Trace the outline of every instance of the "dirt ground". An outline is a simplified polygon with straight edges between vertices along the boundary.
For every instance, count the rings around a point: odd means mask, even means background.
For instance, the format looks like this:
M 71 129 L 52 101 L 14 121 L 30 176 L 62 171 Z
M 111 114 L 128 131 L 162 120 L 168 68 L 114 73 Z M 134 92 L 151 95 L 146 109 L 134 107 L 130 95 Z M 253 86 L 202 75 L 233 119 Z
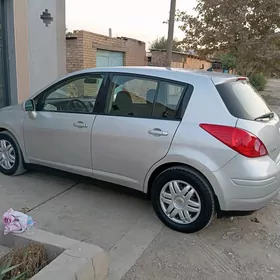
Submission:
M 198 234 L 186 235 L 174 232 L 166 228 L 161 232 L 144 253 L 137 262 L 135 266 L 127 273 L 123 280 L 141 279 L 142 280 L 157 280 L 177 279 L 184 280 L 189 279 L 196 280 L 209 279 L 213 280 L 236 279 L 255 279 L 259 280 L 266 279 L 279 279 L 280 271 L 280 235 L 279 231 L 280 227 L 280 201 L 276 200 L 270 205 L 258 212 L 250 216 L 244 217 L 233 217 L 217 220 L 205 230 Z

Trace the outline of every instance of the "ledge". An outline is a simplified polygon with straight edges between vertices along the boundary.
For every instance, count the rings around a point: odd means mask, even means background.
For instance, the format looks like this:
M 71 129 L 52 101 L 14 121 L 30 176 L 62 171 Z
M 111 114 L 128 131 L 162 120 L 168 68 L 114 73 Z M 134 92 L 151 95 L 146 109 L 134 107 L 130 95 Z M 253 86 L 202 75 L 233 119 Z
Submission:
M 39 230 L 38 229 L 34 235 L 20 234 L 10 234 L 6 236 L 3 235 L 3 229 L 0 225 L 0 245 L 10 248 L 17 247 L 22 247 L 29 244 L 31 242 L 40 243 L 46 246 L 49 259 L 53 260 L 35 276 L 29 280 L 44 280 L 57 279 L 59 274 L 59 280 L 104 280 L 107 278 L 108 270 L 108 257 L 104 250 L 99 247 L 62 236 Z

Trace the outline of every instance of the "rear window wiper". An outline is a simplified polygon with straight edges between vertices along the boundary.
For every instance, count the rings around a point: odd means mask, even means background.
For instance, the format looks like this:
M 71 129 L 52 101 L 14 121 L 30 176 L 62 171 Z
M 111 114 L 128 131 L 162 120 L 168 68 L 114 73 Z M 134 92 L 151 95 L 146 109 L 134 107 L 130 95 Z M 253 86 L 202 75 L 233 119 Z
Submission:
M 274 113 L 272 112 L 265 114 L 258 117 L 253 120 L 257 120 L 270 119 L 274 118 Z

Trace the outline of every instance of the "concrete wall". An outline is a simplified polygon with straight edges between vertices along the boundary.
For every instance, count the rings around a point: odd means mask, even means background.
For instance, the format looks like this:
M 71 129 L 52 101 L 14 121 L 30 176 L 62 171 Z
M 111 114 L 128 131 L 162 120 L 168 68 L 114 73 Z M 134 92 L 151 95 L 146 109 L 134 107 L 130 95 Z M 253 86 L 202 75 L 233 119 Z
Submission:
M 55 80 L 61 76 L 66 74 L 66 52 L 65 33 L 66 29 L 65 18 L 65 0 L 13 0 L 14 36 L 14 43 L 16 66 L 17 101 L 22 102 L 30 96 Z M 47 8 L 54 20 L 47 26 L 40 17 Z M 11 79 L 10 84 L 14 83 Z
M 30 96 L 30 85 L 29 60 L 28 37 L 27 6 L 27 1 L 23 0 L 19 1 L 14 0 L 14 25 L 15 47 L 16 66 L 17 86 L 17 90 L 18 102 L 21 102 L 26 99 Z M 14 82 L 11 79 L 10 83 Z
M 28 0 L 27 10 L 28 28 L 28 33 L 29 59 L 30 81 L 30 89 L 31 93 L 36 92 L 62 75 L 66 73 L 65 59 L 66 55 L 65 40 L 65 33 L 66 29 L 65 24 L 65 1 L 49 0 Z M 53 21 L 47 26 L 40 17 L 45 10 L 46 8 L 53 18 Z
M 60 77 L 66 74 L 66 44 L 65 40 L 66 24 L 66 13 L 65 0 L 57 0 L 56 3 L 56 14 L 60 16 L 57 16 L 55 21 L 56 25 L 56 43 L 57 51 L 56 49 L 57 59 L 57 77 Z
M 71 72 L 83 69 L 96 67 L 96 53 L 97 49 L 104 50 L 124 52 L 124 66 L 146 66 L 146 59 L 145 44 L 144 42 L 129 38 L 122 38 L 110 37 L 86 31 L 79 31 L 75 33 L 73 38 L 67 38 L 66 42 L 67 56 L 67 72 Z

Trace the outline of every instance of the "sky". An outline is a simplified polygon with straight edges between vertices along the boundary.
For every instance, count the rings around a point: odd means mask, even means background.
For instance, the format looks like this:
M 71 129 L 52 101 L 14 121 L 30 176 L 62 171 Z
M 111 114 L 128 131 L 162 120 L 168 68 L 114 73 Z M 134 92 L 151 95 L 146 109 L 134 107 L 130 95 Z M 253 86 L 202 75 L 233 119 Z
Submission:
M 170 0 L 86 0 L 66 0 L 66 23 L 68 31 L 77 30 L 85 30 L 105 35 L 109 35 L 109 28 L 112 28 L 112 33 L 114 37 L 121 36 L 133 38 L 144 41 L 149 45 L 149 44 L 158 37 L 165 36 L 167 37 L 168 25 L 162 23 L 169 18 Z M 176 8 L 185 11 L 191 12 L 197 0 L 177 0 Z M 175 37 L 181 39 L 183 35 L 176 24 L 174 32 Z

